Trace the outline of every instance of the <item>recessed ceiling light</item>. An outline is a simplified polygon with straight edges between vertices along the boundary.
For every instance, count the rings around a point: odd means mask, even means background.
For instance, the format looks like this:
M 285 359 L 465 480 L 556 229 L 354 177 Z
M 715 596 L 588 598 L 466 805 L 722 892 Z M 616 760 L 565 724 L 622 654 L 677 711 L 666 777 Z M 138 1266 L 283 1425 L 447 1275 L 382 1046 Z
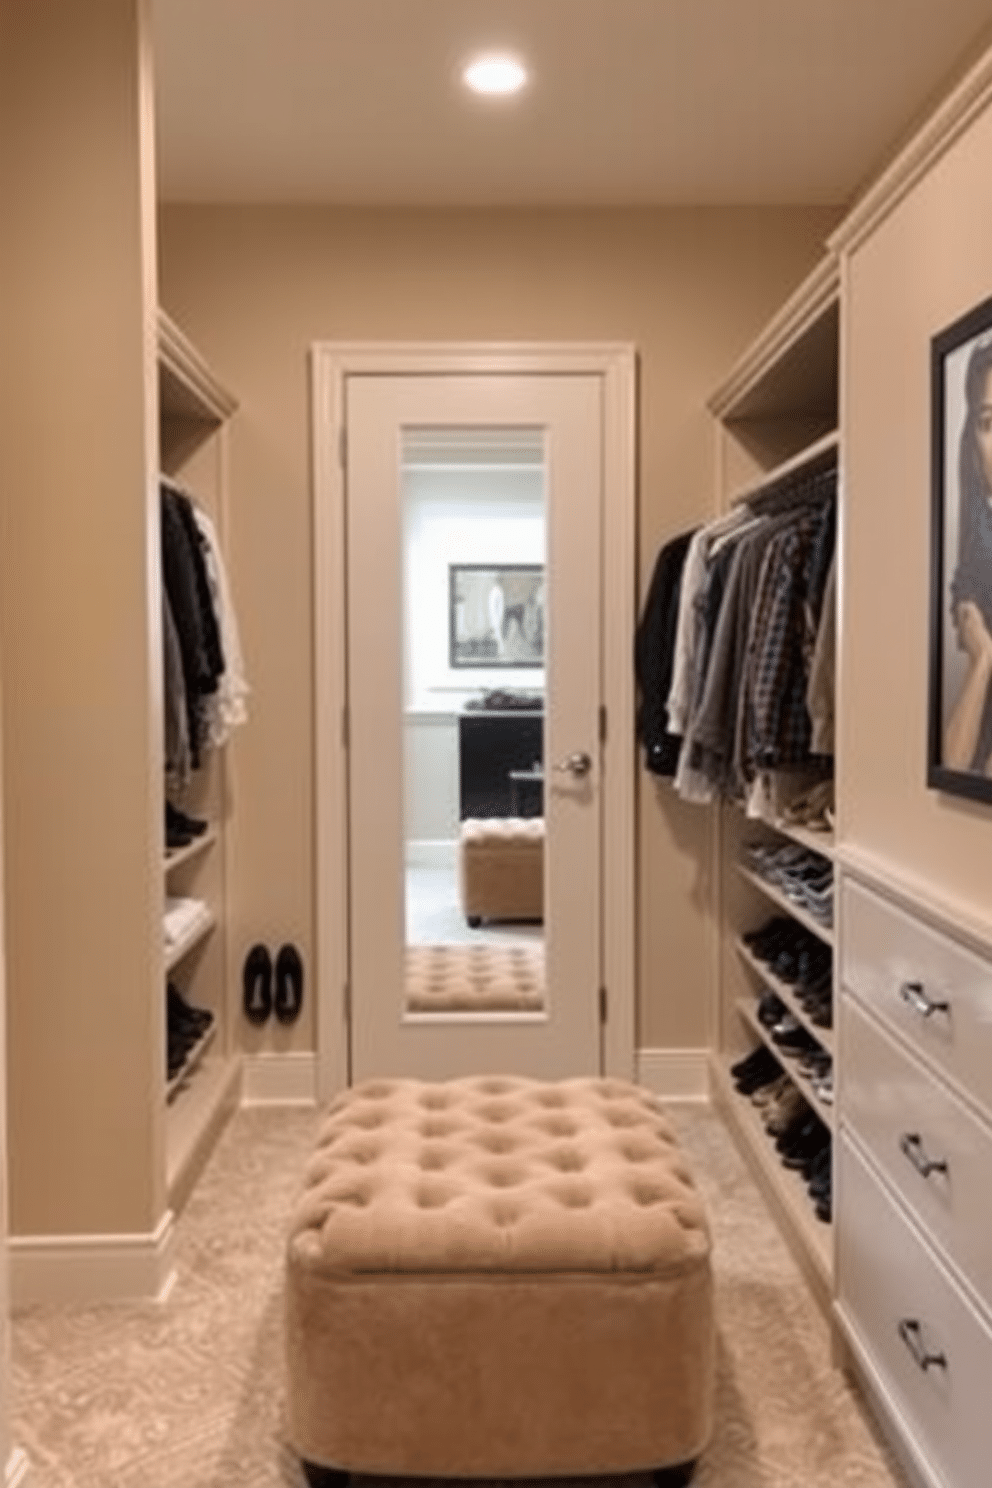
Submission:
M 475 92 L 488 95 L 507 95 L 519 91 L 527 81 L 527 71 L 516 58 L 507 55 L 489 54 L 475 59 L 465 67 L 462 76 L 466 85 Z

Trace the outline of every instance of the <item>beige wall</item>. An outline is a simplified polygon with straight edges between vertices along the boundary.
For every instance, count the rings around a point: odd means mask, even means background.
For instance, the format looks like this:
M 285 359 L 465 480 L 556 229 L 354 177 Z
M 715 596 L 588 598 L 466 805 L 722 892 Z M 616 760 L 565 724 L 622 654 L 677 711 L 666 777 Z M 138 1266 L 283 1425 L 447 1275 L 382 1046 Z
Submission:
M 148 1233 L 165 1207 L 161 1164 L 164 1019 L 161 982 L 162 840 L 159 624 L 154 383 L 154 230 L 148 65 L 141 0 L 116 0 L 86 8 L 42 0 L 4 8 L 0 36 L 0 139 L 18 142 L 0 158 L 0 193 L 4 215 L 0 269 L 0 522 L 11 1228 L 16 1233 Z
M 309 952 L 312 942 L 312 686 L 308 348 L 317 339 L 617 340 L 635 343 L 641 363 L 640 573 L 646 582 L 659 543 L 713 509 L 713 437 L 703 402 L 740 351 L 817 259 L 836 214 L 828 210 L 643 210 L 588 212 L 436 212 L 168 207 L 161 213 L 160 242 L 161 300 L 242 400 L 233 431 L 230 559 L 253 689 L 251 722 L 236 743 L 232 953 L 236 968 L 252 940 L 294 938 Z M 708 881 L 708 816 L 641 779 L 639 1046 L 697 1047 L 708 1040 L 710 967 L 705 910 Z M 245 1037 L 245 1046 L 306 1047 L 313 1038 L 309 1014 L 294 1031 L 268 1030 Z
M 926 789 L 930 527 L 930 337 L 991 294 L 992 195 L 988 191 L 988 164 L 992 150 L 992 109 L 986 109 L 849 260 L 845 335 L 845 585 L 841 669 L 841 837 L 989 922 L 992 917 L 992 807 Z

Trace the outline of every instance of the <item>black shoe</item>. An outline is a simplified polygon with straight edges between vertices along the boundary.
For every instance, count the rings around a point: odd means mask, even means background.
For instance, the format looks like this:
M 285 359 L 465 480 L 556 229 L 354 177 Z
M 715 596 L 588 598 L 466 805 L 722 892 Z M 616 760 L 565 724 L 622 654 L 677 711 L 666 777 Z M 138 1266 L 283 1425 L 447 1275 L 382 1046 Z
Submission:
M 762 1085 L 779 1076 L 782 1072 L 781 1067 L 769 1049 L 762 1043 L 753 1054 L 732 1069 L 736 1088 L 741 1094 L 750 1095 Z
M 243 1008 L 246 1018 L 256 1026 L 264 1024 L 272 1013 L 272 965 L 270 953 L 263 944 L 256 944 L 251 948 L 246 957 L 243 969 Z
M 165 807 L 165 818 L 167 835 L 170 829 L 191 838 L 201 835 L 207 831 L 209 825 L 207 821 L 189 816 L 166 800 Z
M 188 1003 L 174 983 L 167 983 L 167 1020 L 169 1029 L 179 1032 L 185 1029 L 200 1035 L 214 1022 L 213 1013 L 207 1009 L 195 1007 Z
M 787 1011 L 786 1006 L 774 992 L 766 991 L 759 1000 L 756 1015 L 759 1021 L 766 1027 L 770 1028 L 780 1021 Z
M 304 975 L 302 960 L 298 951 L 292 944 L 285 944 L 278 951 L 275 966 L 275 988 L 273 1002 L 273 1010 L 278 1021 L 284 1024 L 294 1023 L 302 1008 Z
M 787 1148 L 781 1152 L 783 1165 L 790 1169 L 802 1171 L 810 1160 L 821 1152 L 826 1143 L 830 1140 L 829 1133 L 817 1117 L 813 1116 L 810 1121 Z

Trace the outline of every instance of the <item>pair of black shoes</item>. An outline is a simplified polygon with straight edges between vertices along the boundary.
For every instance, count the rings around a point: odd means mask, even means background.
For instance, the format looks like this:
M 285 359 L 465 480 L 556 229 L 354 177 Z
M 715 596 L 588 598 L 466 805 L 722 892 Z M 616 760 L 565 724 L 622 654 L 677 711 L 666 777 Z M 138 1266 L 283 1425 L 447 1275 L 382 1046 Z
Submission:
M 731 1066 L 730 1072 L 736 1088 L 741 1094 L 749 1096 L 762 1086 L 777 1078 L 782 1072 L 781 1066 L 769 1049 L 764 1044 L 760 1044 L 749 1054 Z
M 830 1223 L 832 1216 L 832 1144 L 829 1139 L 804 1172 L 807 1183 L 807 1187 L 817 1218 L 825 1223 Z
M 206 832 L 209 825 L 207 821 L 187 815 L 167 800 L 165 806 L 165 833 L 167 850 L 173 851 L 188 845 L 197 837 Z
M 193 1048 L 202 1038 L 213 1022 L 213 1015 L 209 1010 L 195 1007 L 188 1003 L 174 983 L 168 982 L 167 987 L 166 1009 L 167 1013 L 167 1070 L 169 1080 L 173 1079 L 181 1070 Z
M 243 1009 L 248 1022 L 261 1027 L 273 1013 L 279 1022 L 288 1025 L 296 1021 L 302 1008 L 304 984 L 304 972 L 302 958 L 293 944 L 284 944 L 278 951 L 274 965 L 268 948 L 260 942 L 251 948 L 246 957 L 243 970 Z

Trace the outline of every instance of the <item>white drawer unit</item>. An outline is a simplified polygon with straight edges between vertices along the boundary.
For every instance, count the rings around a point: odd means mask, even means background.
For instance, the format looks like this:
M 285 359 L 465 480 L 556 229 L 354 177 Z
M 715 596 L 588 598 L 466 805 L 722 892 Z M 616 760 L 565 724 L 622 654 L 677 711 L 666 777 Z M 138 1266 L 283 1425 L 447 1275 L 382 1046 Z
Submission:
M 850 998 L 842 997 L 841 1026 L 843 1052 L 842 1091 L 843 1119 L 931 1234 L 981 1295 L 992 1298 L 992 1130 Z
M 840 959 L 842 985 L 934 1062 L 962 1089 L 992 1112 L 992 967 L 972 952 L 846 876 L 841 891 L 843 936 Z
M 837 1313 L 856 1350 L 868 1361 L 891 1411 L 902 1424 L 925 1478 L 941 1488 L 988 1488 L 992 1458 L 992 1333 L 856 1150 L 846 1134 L 838 1144 Z

